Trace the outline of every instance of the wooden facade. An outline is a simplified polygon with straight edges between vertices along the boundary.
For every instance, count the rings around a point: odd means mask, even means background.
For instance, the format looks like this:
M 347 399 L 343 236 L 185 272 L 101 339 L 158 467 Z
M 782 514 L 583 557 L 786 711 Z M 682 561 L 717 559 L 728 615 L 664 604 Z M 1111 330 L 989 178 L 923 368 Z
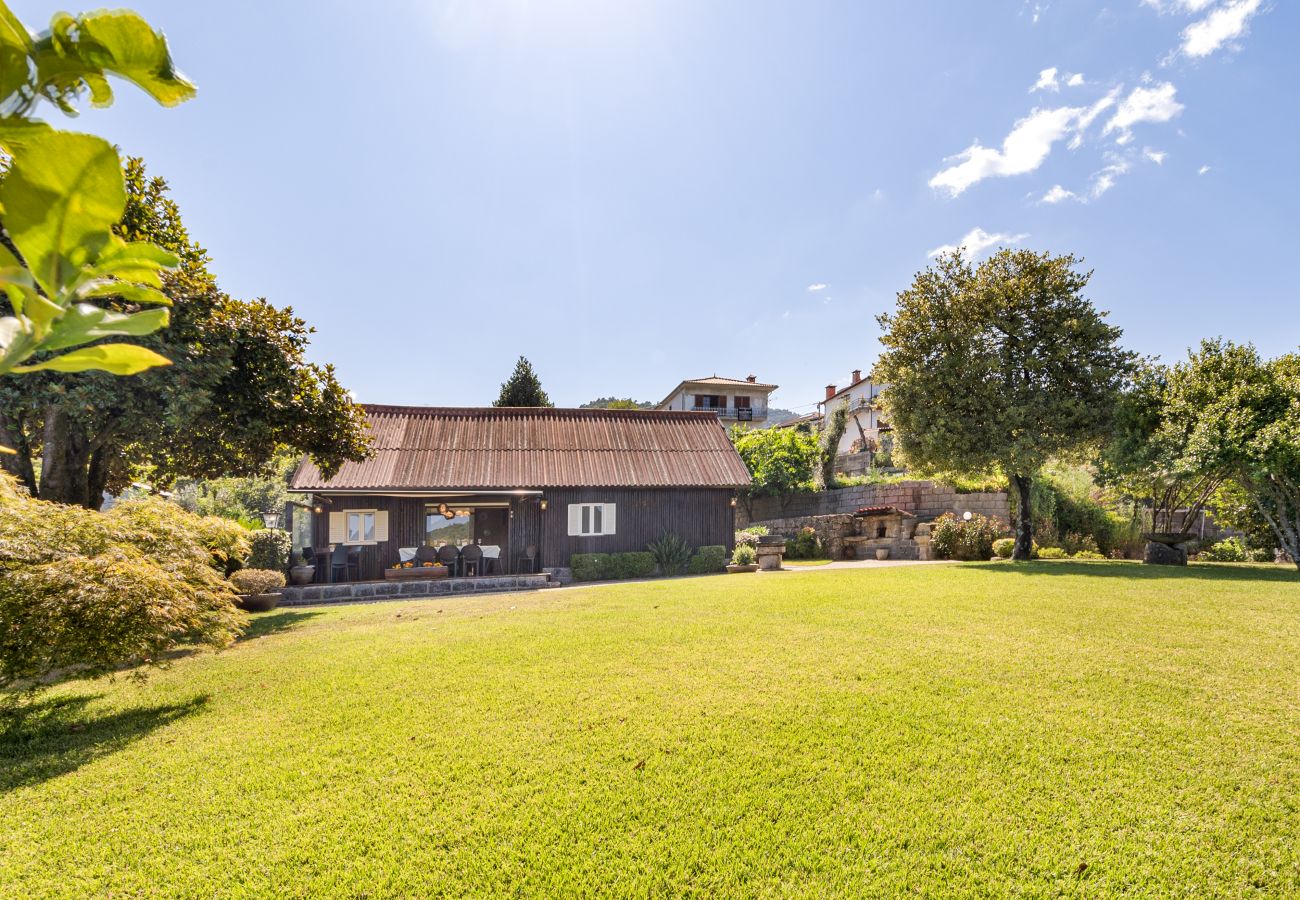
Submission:
M 537 567 L 567 567 L 573 553 L 642 551 L 665 533 L 676 533 L 692 547 L 719 545 L 733 549 L 735 518 L 732 489 L 630 488 L 551 488 L 538 493 L 506 498 L 499 496 L 461 496 L 445 502 L 471 508 L 477 503 L 508 503 L 507 533 L 497 571 L 505 575 L 522 571 L 522 561 L 530 546 L 536 548 Z M 314 515 L 312 532 L 316 548 L 330 546 L 329 514 L 354 510 L 379 510 L 388 514 L 388 541 L 359 545 L 360 579 L 367 580 L 383 579 L 383 569 L 398 562 L 400 547 L 417 547 L 424 543 L 426 506 L 440 502 L 439 498 L 390 496 L 379 494 L 330 494 L 323 492 L 312 496 L 312 503 L 323 511 Z M 569 536 L 568 531 L 568 506 L 575 503 L 615 503 L 618 515 L 614 534 L 595 536 Z M 481 542 L 498 543 L 494 537 Z

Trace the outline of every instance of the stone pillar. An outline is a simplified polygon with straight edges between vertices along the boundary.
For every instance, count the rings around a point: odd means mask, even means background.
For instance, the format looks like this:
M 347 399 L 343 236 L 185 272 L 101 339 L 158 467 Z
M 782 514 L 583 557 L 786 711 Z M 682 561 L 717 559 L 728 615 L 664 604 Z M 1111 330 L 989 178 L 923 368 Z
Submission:
M 756 548 L 757 563 L 760 571 L 779 571 L 782 567 L 785 545 L 784 538 L 779 535 L 766 535 L 759 538 L 759 542 Z

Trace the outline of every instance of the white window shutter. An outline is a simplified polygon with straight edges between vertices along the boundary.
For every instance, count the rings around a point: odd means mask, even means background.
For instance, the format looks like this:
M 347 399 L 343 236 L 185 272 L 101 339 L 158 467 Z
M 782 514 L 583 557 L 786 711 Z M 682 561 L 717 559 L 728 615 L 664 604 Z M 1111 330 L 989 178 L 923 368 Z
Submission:
M 616 533 L 616 504 L 612 503 L 607 503 L 603 505 L 603 523 L 602 534 L 612 535 Z
M 581 534 L 581 513 L 582 509 L 581 504 L 568 504 L 568 536 L 577 536 Z
M 388 511 L 381 510 L 375 512 L 375 542 L 386 542 L 389 540 L 388 529 Z
M 345 531 L 345 514 L 342 512 L 329 512 L 328 517 L 329 527 L 328 531 L 329 539 L 329 543 L 338 544 L 344 542 L 346 538 Z

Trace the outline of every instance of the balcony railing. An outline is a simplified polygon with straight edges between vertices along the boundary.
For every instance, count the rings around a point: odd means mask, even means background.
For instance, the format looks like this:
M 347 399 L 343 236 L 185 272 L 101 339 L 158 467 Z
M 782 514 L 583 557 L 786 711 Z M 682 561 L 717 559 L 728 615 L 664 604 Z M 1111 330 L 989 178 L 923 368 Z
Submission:
M 723 418 L 732 418 L 742 422 L 753 421 L 755 410 L 751 407 L 698 406 L 694 406 L 691 411 L 700 412 L 711 412 Z

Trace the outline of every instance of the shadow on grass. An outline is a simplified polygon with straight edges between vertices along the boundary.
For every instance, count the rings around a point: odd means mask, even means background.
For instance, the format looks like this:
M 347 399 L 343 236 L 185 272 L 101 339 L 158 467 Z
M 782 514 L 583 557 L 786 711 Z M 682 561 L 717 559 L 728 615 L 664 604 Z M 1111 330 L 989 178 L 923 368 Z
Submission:
M 1026 563 L 1012 563 L 1008 561 L 994 564 L 979 564 L 963 567 L 976 571 L 1030 575 L 1064 575 L 1115 578 L 1130 580 L 1200 580 L 1293 583 L 1300 583 L 1300 572 L 1289 566 L 1233 564 L 1196 564 L 1185 567 L 1145 565 L 1135 561 L 1037 561 Z
M 285 611 L 257 616 L 251 618 L 248 627 L 236 642 L 242 642 L 275 634 L 290 630 L 310 619 L 319 616 L 321 612 L 301 611 Z
M 0 712 L 0 794 L 45 781 L 73 771 L 85 764 L 123 749 L 156 729 L 195 713 L 207 703 L 208 694 L 199 695 L 186 702 L 131 709 L 95 716 L 86 714 L 88 705 L 101 695 L 87 694 L 39 700 Z

